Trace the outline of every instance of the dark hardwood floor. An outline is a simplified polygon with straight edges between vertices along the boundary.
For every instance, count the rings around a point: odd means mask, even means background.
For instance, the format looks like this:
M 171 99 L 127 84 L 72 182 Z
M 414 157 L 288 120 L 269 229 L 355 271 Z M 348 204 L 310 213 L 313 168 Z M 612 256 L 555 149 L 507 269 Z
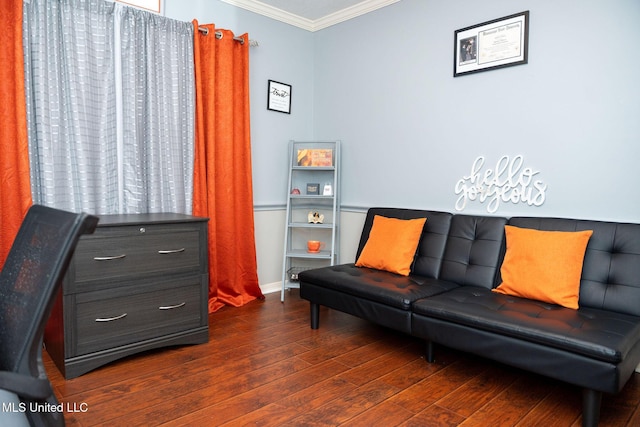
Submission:
M 45 365 L 59 400 L 78 411 L 65 414 L 69 426 L 153 426 L 157 425 L 232 426 L 252 425 L 283 426 L 580 426 L 581 392 L 578 388 L 439 346 L 436 363 L 430 364 L 424 360 L 422 342 L 333 310 L 322 308 L 320 330 L 309 328 L 308 302 L 300 299 L 294 289 L 281 304 L 278 294 L 269 294 L 265 301 L 256 301 L 239 308 L 224 308 L 210 316 L 210 340 L 208 344 L 170 348 L 141 354 L 108 365 L 73 380 L 64 380 L 45 353 Z M 640 374 L 635 374 L 620 394 L 603 398 L 601 426 L 640 426 Z

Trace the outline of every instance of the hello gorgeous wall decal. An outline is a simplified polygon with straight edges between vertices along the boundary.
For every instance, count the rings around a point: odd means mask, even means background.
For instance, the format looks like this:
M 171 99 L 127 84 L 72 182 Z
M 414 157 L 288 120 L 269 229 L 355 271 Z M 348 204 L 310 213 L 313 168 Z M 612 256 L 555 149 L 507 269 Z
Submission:
M 455 186 L 455 194 L 459 196 L 454 207 L 458 211 L 464 210 L 468 201 L 478 200 L 482 203 L 487 203 L 487 212 L 495 213 L 502 202 L 515 204 L 524 203 L 530 206 L 541 206 L 545 201 L 547 185 L 536 177 L 540 172 L 524 166 L 524 160 L 522 154 L 511 158 L 505 154 L 498 160 L 494 169 L 488 168 L 483 171 L 485 160 L 484 156 L 480 156 L 473 162 L 470 173 L 458 180 Z

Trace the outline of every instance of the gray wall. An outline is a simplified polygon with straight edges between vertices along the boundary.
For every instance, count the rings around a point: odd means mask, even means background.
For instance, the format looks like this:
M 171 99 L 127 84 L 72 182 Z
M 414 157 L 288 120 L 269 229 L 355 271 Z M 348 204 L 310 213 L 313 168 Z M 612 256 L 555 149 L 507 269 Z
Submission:
M 640 221 L 640 188 L 637 168 L 640 155 L 640 57 L 633 49 L 640 36 L 640 3 L 636 0 L 480 1 L 404 0 L 393 5 L 316 33 L 315 59 L 314 133 L 317 138 L 339 138 L 343 140 L 343 204 L 357 206 L 385 205 L 453 210 L 458 196 L 454 192 L 456 182 L 469 173 L 474 160 L 482 154 L 492 169 L 502 155 L 523 156 L 525 165 L 540 172 L 537 176 L 548 186 L 545 203 L 539 207 L 504 202 L 496 214 L 558 216 Z M 453 30 L 530 9 L 529 64 L 453 78 Z M 486 204 L 469 203 L 464 212 L 487 213 Z
M 250 47 L 250 72 L 252 152 L 254 179 L 254 203 L 257 209 L 282 208 L 286 202 L 287 165 L 288 161 L 287 147 L 290 139 L 311 139 L 313 135 L 314 34 L 296 27 L 232 6 L 218 0 L 165 0 L 165 16 L 184 21 L 198 20 L 199 24 L 215 24 L 216 28 L 230 29 L 237 35 L 248 33 L 250 39 L 258 41 L 259 47 Z M 267 80 L 275 80 L 292 85 L 292 114 L 286 114 L 267 110 Z
M 486 157 L 485 169 L 493 167 L 500 157 L 522 155 L 526 166 L 540 172 L 537 176 L 548 186 L 545 203 L 539 207 L 503 202 L 496 215 L 562 216 L 640 222 L 640 187 L 637 167 L 640 157 L 640 57 L 636 47 L 640 38 L 640 2 L 636 0 L 492 0 L 404 0 L 355 19 L 312 33 L 229 5 L 218 0 L 166 0 L 166 16 L 190 22 L 194 18 L 240 34 L 246 32 L 261 45 L 251 49 L 251 107 L 257 259 L 260 284 L 265 291 L 278 289 L 281 272 L 286 199 L 287 143 L 289 139 L 341 139 L 343 143 L 341 262 L 352 262 L 366 207 L 377 205 L 412 207 L 454 211 L 457 197 L 454 190 L 457 181 L 470 172 L 472 162 L 479 156 Z M 529 64 L 452 78 L 454 30 L 530 9 Z M 266 111 L 266 91 L 269 78 L 293 85 L 292 115 Z M 486 214 L 486 203 L 469 202 L 463 212 Z
M 470 172 L 473 161 L 479 156 L 486 157 L 485 169 L 493 167 L 500 157 L 523 155 L 525 165 L 539 172 L 537 177 L 547 185 L 545 204 L 539 207 L 503 202 L 496 214 L 560 216 L 640 221 L 640 190 L 636 170 L 640 152 L 640 57 L 636 48 L 640 35 L 640 3 L 636 0 L 569 0 L 547 1 L 496 0 L 479 2 L 475 0 L 404 0 L 360 17 L 313 33 L 213 0 L 166 0 L 166 16 L 183 20 L 197 19 L 202 23 L 214 22 L 217 26 L 248 34 L 261 45 L 251 50 L 252 125 L 255 208 L 284 206 L 286 189 L 286 144 L 289 139 L 341 139 L 343 143 L 343 204 L 356 210 L 375 205 L 418 207 L 453 211 L 458 197 L 454 190 L 457 181 Z M 453 31 L 460 28 L 530 9 L 529 64 L 452 78 Z M 266 111 L 266 86 L 269 78 L 293 85 L 292 115 Z M 464 212 L 486 214 L 486 203 L 469 202 Z

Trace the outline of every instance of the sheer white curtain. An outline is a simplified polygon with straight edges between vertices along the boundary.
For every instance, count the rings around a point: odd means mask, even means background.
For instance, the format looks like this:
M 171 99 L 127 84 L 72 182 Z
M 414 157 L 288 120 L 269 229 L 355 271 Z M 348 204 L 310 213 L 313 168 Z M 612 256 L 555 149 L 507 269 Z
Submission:
M 31 177 L 34 202 L 72 211 L 84 211 L 98 214 L 172 211 L 190 213 L 192 204 L 195 91 L 193 63 L 193 25 L 101 0 L 25 0 L 23 21 Z

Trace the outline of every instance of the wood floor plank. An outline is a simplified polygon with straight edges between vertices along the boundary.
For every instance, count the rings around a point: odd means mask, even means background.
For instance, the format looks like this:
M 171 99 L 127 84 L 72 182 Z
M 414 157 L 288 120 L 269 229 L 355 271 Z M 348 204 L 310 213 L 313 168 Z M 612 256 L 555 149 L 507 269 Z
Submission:
M 296 418 L 299 414 L 299 408 L 285 407 L 278 404 L 270 404 L 260 408 L 255 411 L 245 414 L 222 425 L 222 427 L 255 426 L 284 426 L 289 424 L 292 419 Z M 190 425 L 183 422 L 180 424 L 176 424 L 176 426 L 181 426 Z M 200 425 L 211 425 L 210 423 Z
M 286 396 L 309 387 L 322 380 L 327 371 L 339 372 L 348 368 L 332 360 L 319 365 L 314 365 L 287 376 L 281 374 L 277 380 L 259 385 L 253 381 L 254 388 L 241 392 L 237 392 L 218 403 L 204 401 L 196 408 L 189 413 L 183 413 L 179 414 L 188 425 L 203 425 L 209 419 L 211 414 L 216 414 L 216 421 L 222 423 L 230 422 L 248 413 L 259 410 L 263 407 L 276 402 Z M 187 404 L 179 409 L 183 412 L 191 408 Z M 215 393 L 212 389 L 209 393 Z M 199 390 L 196 394 L 200 394 Z
M 361 385 L 385 375 L 410 363 L 420 359 L 420 354 L 416 352 L 414 348 L 410 346 L 406 346 L 397 349 L 392 353 L 386 353 L 372 359 L 358 366 L 352 368 L 339 376 L 357 385 Z
M 457 426 L 464 422 L 464 417 L 460 415 L 450 411 L 445 408 L 438 407 L 437 405 L 431 405 L 413 417 L 399 425 L 401 427 L 423 427 L 427 426 L 432 427 L 450 427 Z
M 359 415 L 365 411 L 379 404 L 398 392 L 398 389 L 381 381 L 372 381 L 347 393 L 339 395 L 329 403 L 311 411 L 307 411 L 299 417 L 293 420 L 296 425 L 327 426 L 333 426 L 340 425 Z
M 318 408 L 334 400 L 338 396 L 351 393 L 357 386 L 343 379 L 335 377 L 330 377 L 300 391 L 286 396 L 282 396 L 278 403 L 284 406 L 298 409 L 298 415 L 300 415 L 300 407 L 307 411 Z
M 437 405 L 468 418 L 494 398 L 497 393 L 506 386 L 510 386 L 516 379 L 515 375 L 501 368 L 501 366 L 491 365 L 488 369 L 476 376 L 454 391 L 436 402 Z
M 488 366 L 468 359 L 468 363 L 452 363 L 446 366 L 440 365 L 440 369 L 419 382 L 404 389 L 391 399 L 402 407 L 417 413 L 423 410 L 423 409 L 457 390 L 473 378 L 486 370 Z
M 386 400 L 354 417 L 342 424 L 344 426 L 354 427 L 365 426 L 394 426 L 411 418 L 415 415 L 411 412 L 387 400 Z
M 550 379 L 548 385 L 550 393 L 538 404 L 529 411 L 516 425 L 522 427 L 534 425 L 542 425 L 551 427 L 570 426 L 580 419 L 582 399 L 581 389 L 569 385 L 556 383 Z
M 159 349 L 119 360 L 72 380 L 65 380 L 44 351 L 45 368 L 60 401 L 87 405 L 88 412 L 65 413 L 66 425 L 73 427 L 124 425 L 131 426 L 183 426 L 187 425 L 226 426 L 363 426 L 376 425 L 412 427 L 417 426 L 527 426 L 534 425 L 578 427 L 581 420 L 581 392 L 578 388 L 457 351 L 437 346 L 435 363 L 425 362 L 423 341 L 324 307 L 320 311 L 320 330 L 309 328 L 309 304 L 297 296 L 297 290 L 291 290 L 282 304 L 278 294 L 269 294 L 264 301 L 255 301 L 238 308 L 226 307 L 210 315 L 210 340 L 206 344 Z M 600 427 L 627 427 L 640 425 L 640 374 L 635 374 L 620 394 L 603 396 Z
M 536 377 L 532 377 L 526 381 L 522 381 L 520 378 L 516 377 L 515 381 L 509 386 L 496 393 L 494 398 L 488 401 L 485 405 L 468 417 L 464 423 L 465 427 L 506 426 L 504 427 L 517 425 L 528 413 L 549 395 L 549 384 Z

